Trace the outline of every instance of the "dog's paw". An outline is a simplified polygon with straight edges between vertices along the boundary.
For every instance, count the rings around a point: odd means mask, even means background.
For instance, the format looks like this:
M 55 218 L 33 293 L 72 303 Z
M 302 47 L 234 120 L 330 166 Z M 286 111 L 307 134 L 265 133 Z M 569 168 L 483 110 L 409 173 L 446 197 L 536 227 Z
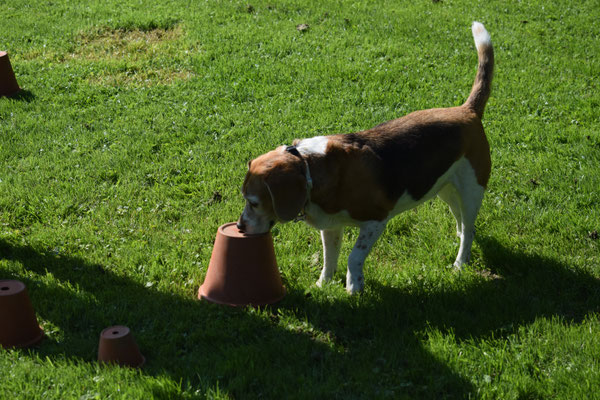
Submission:
M 457 259 L 454 263 L 453 265 L 455 270 L 462 270 L 463 267 L 468 265 L 469 264 L 469 260 L 465 261 L 462 261 Z
M 324 286 L 332 280 L 334 271 L 327 270 L 326 268 L 323 268 L 321 272 L 320 276 L 316 283 L 316 286 L 320 287 L 320 288 Z
M 324 275 L 326 274 L 321 274 L 321 275 L 317 281 L 316 282 L 316 286 L 320 288 L 321 288 L 331 281 L 331 278 L 326 276 Z
M 346 291 L 351 295 L 359 293 L 363 291 L 364 287 L 364 275 L 360 274 L 362 275 L 355 277 L 349 277 L 347 278 L 346 287 Z

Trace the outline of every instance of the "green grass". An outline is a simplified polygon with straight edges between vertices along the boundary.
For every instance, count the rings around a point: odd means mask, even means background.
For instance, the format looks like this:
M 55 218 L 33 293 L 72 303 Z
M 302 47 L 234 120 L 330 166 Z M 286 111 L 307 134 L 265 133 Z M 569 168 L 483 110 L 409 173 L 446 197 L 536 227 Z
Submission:
M 239 398 L 398 398 L 571 399 L 600 398 L 600 168 L 600 90 L 599 1 L 467 1 L 359 2 L 239 1 L 9 1 L 0 6 L 0 49 L 8 50 L 22 93 L 14 99 L 0 98 L 0 279 L 24 280 L 47 338 L 36 349 L 0 351 L 0 398 Z M 288 294 L 279 305 L 262 309 L 230 309 L 195 300 L 208 264 L 217 227 L 238 217 L 244 204 L 239 191 L 249 159 L 296 138 L 361 130 L 418 109 L 462 104 L 475 76 L 476 56 L 469 26 L 474 19 L 483 22 L 492 35 L 497 60 L 493 91 L 483 119 L 494 158 L 492 176 L 479 218 L 472 265 L 457 273 L 451 267 L 458 248 L 453 219 L 445 205 L 436 200 L 395 218 L 366 261 L 366 292 L 350 297 L 343 288 L 343 266 L 331 286 L 315 288 L 322 257 L 318 232 L 302 224 L 279 225 L 273 231 L 278 262 Z M 148 362 L 142 370 L 99 366 L 95 361 L 100 330 L 115 323 L 130 326 Z M 346 258 L 357 232 L 349 229 L 342 252 Z M 295 29 L 301 23 L 310 25 L 306 32 Z

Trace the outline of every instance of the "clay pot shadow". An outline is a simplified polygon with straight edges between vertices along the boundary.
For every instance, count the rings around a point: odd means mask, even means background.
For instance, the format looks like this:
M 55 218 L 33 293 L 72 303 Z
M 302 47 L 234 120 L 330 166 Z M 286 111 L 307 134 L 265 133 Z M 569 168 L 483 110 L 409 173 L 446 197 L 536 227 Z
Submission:
M 0 51 L 0 97 L 5 96 L 11 96 L 16 94 L 21 90 L 18 84 L 9 59 L 7 52 L 3 51 Z
M 261 306 L 276 303 L 284 297 L 286 291 L 282 283 L 275 256 L 272 237 L 269 232 L 252 236 L 239 231 L 234 222 L 225 224 L 218 228 L 211 258 L 205 279 L 199 290 L 198 297 L 215 303 L 233 306 Z
M 98 361 L 104 363 L 137 368 L 141 367 L 145 362 L 145 357 L 141 354 L 137 344 L 134 339 L 129 328 L 125 326 L 111 326 L 103 330 L 100 336 L 98 352 Z
M 0 346 L 7 348 L 22 348 L 32 346 L 36 344 L 43 338 L 44 334 L 38 323 L 32 304 L 29 298 L 25 284 L 16 280 L 0 280 Z

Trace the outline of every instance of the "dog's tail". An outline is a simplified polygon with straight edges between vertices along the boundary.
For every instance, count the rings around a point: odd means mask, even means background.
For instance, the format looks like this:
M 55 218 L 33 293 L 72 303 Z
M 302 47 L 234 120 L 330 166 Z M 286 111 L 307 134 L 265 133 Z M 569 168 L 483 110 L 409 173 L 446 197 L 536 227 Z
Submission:
M 474 111 L 481 118 L 487 101 L 490 94 L 494 63 L 494 53 L 490 35 L 482 24 L 478 22 L 474 22 L 472 26 L 472 31 L 478 54 L 478 68 L 476 77 L 469 96 L 464 105 Z

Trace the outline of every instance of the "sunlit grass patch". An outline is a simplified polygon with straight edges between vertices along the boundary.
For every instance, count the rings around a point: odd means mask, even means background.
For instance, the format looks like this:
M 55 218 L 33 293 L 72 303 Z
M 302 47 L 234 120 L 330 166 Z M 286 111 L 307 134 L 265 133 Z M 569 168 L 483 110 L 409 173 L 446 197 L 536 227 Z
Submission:
M 184 33 L 180 25 L 173 28 L 167 29 L 157 28 L 149 30 L 133 29 L 120 29 L 100 28 L 92 32 L 83 32 L 78 35 L 76 45 L 70 57 L 74 58 L 95 61 L 104 61 L 112 59 L 135 61 L 144 61 L 152 57 L 170 55 L 176 55 Z
M 95 85 L 114 86 L 137 86 L 168 85 L 174 82 L 190 79 L 193 75 L 192 70 L 186 64 L 185 58 L 190 56 L 190 49 L 185 46 L 183 29 L 179 25 L 172 28 L 156 28 L 148 30 L 137 29 L 112 29 L 104 28 L 91 33 L 81 33 L 78 38 L 77 46 L 71 55 L 73 59 L 99 64 L 103 68 L 97 69 L 88 77 L 88 82 Z
M 194 76 L 189 61 L 196 47 L 186 42 L 184 29 L 179 25 L 161 27 L 150 25 L 148 26 L 130 26 L 113 28 L 106 25 L 79 32 L 65 49 L 39 48 L 20 55 L 22 59 L 34 62 L 38 61 L 68 64 L 76 68 L 81 67 L 88 83 L 103 86 L 138 86 L 169 85 L 175 82 L 187 80 Z

